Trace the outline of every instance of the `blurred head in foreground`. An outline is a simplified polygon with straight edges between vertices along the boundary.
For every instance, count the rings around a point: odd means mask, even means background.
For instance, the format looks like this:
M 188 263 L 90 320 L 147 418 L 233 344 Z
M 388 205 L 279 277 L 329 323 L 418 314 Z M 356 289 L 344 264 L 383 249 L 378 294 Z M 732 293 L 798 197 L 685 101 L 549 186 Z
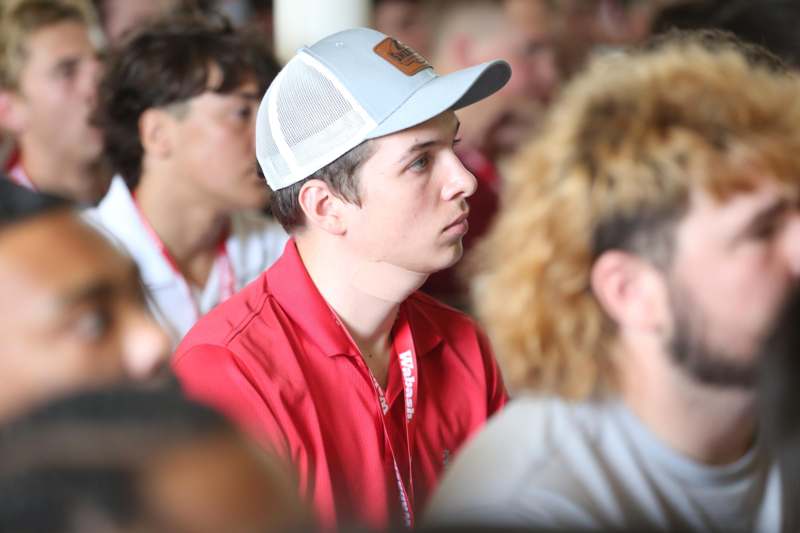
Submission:
M 81 394 L 60 400 L 14 421 L 0 431 L 0 450 L 4 459 L 0 471 L 0 526 L 4 531 L 75 533 L 157 531 L 167 533 L 198 533 L 226 531 L 235 533 L 266 532 L 301 524 L 305 516 L 294 496 L 296 491 L 283 469 L 269 457 L 260 452 L 215 412 L 183 399 L 177 389 L 141 390 L 130 387 Z
M 166 361 L 168 350 L 167 338 L 148 313 L 137 270 L 131 260 L 119 253 L 106 238 L 84 222 L 69 202 L 38 194 L 0 178 L 0 317 L 0 336 L 4 339 L 0 348 L 0 373 L 4 378 L 4 385 L 0 391 L 0 420 L 18 413 L 43 400 L 81 388 L 111 383 L 127 378 L 148 378 Z
M 702 387 L 753 388 L 758 348 L 800 271 L 800 219 L 796 210 L 800 171 L 800 84 L 766 53 L 760 55 L 730 39 L 715 40 L 682 35 L 647 49 L 596 59 L 563 95 L 551 113 L 542 136 L 526 147 L 508 180 L 501 217 L 476 258 L 480 275 L 474 290 L 477 308 L 506 364 L 507 377 L 513 385 L 551 391 L 569 397 L 584 397 L 605 384 L 634 379 L 639 372 L 654 372 Z

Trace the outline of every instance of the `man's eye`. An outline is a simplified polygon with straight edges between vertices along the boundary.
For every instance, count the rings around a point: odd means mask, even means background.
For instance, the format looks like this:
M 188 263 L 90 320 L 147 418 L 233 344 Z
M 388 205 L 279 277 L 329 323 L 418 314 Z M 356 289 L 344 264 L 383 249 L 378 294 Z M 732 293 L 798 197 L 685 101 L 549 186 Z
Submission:
M 429 156 L 427 154 L 420 157 L 410 164 L 408 168 L 413 171 L 417 172 L 424 171 L 428 166 L 430 162 Z
M 764 224 L 754 228 L 751 234 L 752 237 L 757 240 L 768 240 L 775 236 L 779 229 L 779 223 L 770 223 L 768 224 Z
M 253 111 L 252 107 L 248 106 L 240 107 L 236 112 L 236 117 L 241 120 L 246 121 L 250 119 L 253 115 Z
M 59 78 L 68 79 L 74 78 L 77 72 L 77 65 L 71 63 L 69 64 L 59 65 L 56 70 L 56 74 Z
M 73 324 L 73 331 L 78 337 L 87 342 L 92 342 L 101 340 L 107 333 L 110 329 L 112 321 L 111 313 L 107 310 L 103 309 L 93 309 L 85 312 L 78 317 Z

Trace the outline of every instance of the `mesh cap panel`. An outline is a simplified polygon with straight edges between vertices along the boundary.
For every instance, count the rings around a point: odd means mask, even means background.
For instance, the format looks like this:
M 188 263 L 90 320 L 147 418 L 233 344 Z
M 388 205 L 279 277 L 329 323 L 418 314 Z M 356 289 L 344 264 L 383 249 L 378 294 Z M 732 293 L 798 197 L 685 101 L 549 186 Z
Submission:
M 269 127 L 263 130 L 264 138 L 258 140 L 260 162 L 265 175 L 279 188 L 303 179 L 336 159 L 363 141 L 368 132 L 375 127 L 375 123 L 349 93 L 324 66 L 308 55 L 299 53 L 286 67 L 270 88 L 265 100 L 269 109 L 260 111 L 269 113 Z

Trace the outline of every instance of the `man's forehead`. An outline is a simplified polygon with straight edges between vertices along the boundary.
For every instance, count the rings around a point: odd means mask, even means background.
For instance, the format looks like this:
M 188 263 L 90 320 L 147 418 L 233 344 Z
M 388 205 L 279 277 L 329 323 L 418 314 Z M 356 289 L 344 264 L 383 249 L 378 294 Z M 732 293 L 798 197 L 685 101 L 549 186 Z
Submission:
M 73 211 L 65 210 L 38 216 L 31 220 L 23 221 L 0 231 L 0 278 L 13 279 L 33 285 L 49 287 L 58 292 L 102 278 L 127 278 L 132 268 L 132 263 L 118 252 L 106 239 L 85 223 Z
M 426 134 L 455 134 L 460 126 L 460 122 L 455 113 L 448 110 L 422 123 L 402 131 L 385 136 L 385 138 L 399 137 L 410 138 Z
M 782 183 L 772 179 L 765 178 L 753 182 L 752 187 L 743 189 L 723 197 L 716 196 L 710 191 L 697 187 L 690 189 L 690 196 L 689 207 L 686 218 L 688 224 L 704 227 L 708 230 L 724 232 L 729 230 L 733 231 L 749 222 L 760 213 L 780 204 L 792 205 L 796 204 L 798 194 L 797 187 Z
M 90 38 L 88 26 L 76 20 L 66 20 L 40 28 L 29 36 L 25 44 L 26 54 L 29 62 L 47 63 L 51 64 L 70 57 L 78 57 L 89 54 L 94 54 L 95 50 Z

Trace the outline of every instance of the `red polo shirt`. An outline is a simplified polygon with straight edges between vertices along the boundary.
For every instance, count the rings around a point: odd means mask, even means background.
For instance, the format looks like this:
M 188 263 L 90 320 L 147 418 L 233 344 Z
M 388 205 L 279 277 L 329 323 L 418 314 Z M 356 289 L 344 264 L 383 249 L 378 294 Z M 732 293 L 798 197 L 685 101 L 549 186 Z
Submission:
M 406 433 L 406 389 L 399 357 L 393 352 L 383 406 L 371 374 L 347 332 L 310 279 L 292 239 L 279 260 L 249 286 L 202 318 L 182 341 L 172 364 L 188 395 L 221 410 L 249 430 L 297 469 L 303 496 L 313 503 L 323 526 L 333 527 L 354 522 L 379 529 L 401 521 L 400 475 L 413 509 L 418 515 L 435 486 L 449 458 L 487 418 L 505 404 L 506 393 L 488 342 L 470 318 L 417 292 L 400 305 L 400 314 L 411 333 L 416 359 L 416 386 L 413 410 L 414 430 Z

